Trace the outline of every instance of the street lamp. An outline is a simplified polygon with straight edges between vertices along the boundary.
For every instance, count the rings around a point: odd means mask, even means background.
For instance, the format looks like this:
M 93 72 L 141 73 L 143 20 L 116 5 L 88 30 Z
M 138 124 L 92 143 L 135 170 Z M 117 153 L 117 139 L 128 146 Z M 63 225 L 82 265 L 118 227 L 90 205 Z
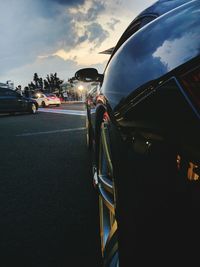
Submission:
M 77 88 L 81 91 L 79 92 L 82 92 L 84 88 L 83 85 L 81 85 Z
M 83 96 L 82 93 L 84 89 L 84 86 L 83 85 L 79 85 L 78 88 L 78 89 L 80 93 L 81 100 L 83 100 Z

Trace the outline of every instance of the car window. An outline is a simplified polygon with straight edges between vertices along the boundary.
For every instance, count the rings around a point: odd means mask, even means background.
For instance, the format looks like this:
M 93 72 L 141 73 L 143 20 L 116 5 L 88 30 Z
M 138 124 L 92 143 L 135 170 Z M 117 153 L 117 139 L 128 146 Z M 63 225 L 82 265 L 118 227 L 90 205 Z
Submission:
M 133 21 L 128 27 L 122 35 L 119 40 L 113 51 L 113 52 L 109 60 L 110 62 L 110 60 L 116 52 L 126 40 L 130 37 L 140 29 L 150 22 L 154 20 L 158 16 L 155 14 L 151 14 L 138 18 L 134 20 Z
M 0 96 L 5 96 L 5 92 L 6 90 L 2 88 L 0 88 Z
M 47 97 L 56 97 L 56 95 L 54 94 L 46 94 Z
M 119 40 L 116 46 L 115 50 L 118 50 L 119 48 L 126 40 L 140 29 L 153 20 L 158 16 L 154 15 L 148 15 L 150 16 L 145 16 L 136 20 L 133 21 L 128 27 Z
M 4 93 L 5 96 L 15 96 L 16 97 L 21 95 L 19 94 L 14 91 L 10 90 L 6 90 Z

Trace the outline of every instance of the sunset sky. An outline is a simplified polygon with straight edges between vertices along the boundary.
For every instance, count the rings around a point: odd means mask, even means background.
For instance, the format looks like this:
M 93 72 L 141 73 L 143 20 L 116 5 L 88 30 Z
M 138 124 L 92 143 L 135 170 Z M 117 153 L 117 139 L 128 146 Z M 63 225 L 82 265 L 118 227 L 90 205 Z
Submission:
M 57 72 L 58 76 L 65 81 L 74 75 L 75 71 L 80 68 L 89 66 L 96 67 L 102 73 L 108 59 L 108 55 L 99 54 L 99 52 L 114 46 L 118 39 L 129 24 L 141 11 L 156 1 L 149 0 L 67 0 L 8 0 L 4 1 L 0 1 L 0 8 L 1 12 L 0 21 L 0 31 L 1 35 L 0 50 L 1 65 L 0 74 L 0 82 L 13 81 L 15 87 L 20 84 L 24 87 L 31 81 L 36 71 L 40 77 L 45 78 L 47 74 Z

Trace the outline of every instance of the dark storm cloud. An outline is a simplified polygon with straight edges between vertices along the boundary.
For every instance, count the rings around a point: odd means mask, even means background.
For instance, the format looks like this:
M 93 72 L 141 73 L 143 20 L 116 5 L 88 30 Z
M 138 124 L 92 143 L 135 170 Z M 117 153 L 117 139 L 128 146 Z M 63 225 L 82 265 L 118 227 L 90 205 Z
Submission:
M 101 44 L 109 35 L 109 34 L 106 30 L 105 31 L 99 23 L 93 23 L 91 24 L 87 27 L 88 39 L 90 42 L 95 42 L 95 46 L 97 47 L 97 46 L 101 45 Z
M 103 29 L 102 26 L 97 23 L 91 23 L 91 21 L 95 21 L 105 10 L 105 5 L 103 1 L 93 0 L 87 13 L 80 11 L 74 14 L 69 13 L 69 7 L 81 9 L 81 5 L 84 4 L 85 0 L 17 0 L 9 0 L 5 1 L 0 1 L 0 9 L 3 10 L 0 17 L 0 34 L 1 38 L 0 47 L 0 53 L 1 63 L 4 67 L 0 69 L 0 76 L 13 69 L 18 68 L 27 64 L 31 64 L 36 60 L 38 56 L 48 56 L 60 49 L 64 49 L 68 51 L 87 40 L 93 43 L 94 47 L 98 46 L 104 40 L 108 37 L 108 32 Z M 85 33 L 81 36 L 77 33 L 76 24 L 79 20 L 85 27 Z
M 85 31 L 84 35 L 83 35 L 78 38 L 76 43 L 77 45 L 83 42 L 88 40 L 89 42 L 93 43 L 93 48 L 99 47 L 104 40 L 109 37 L 109 32 L 102 28 L 102 26 L 98 23 L 92 23 L 86 26 L 85 27 Z
M 99 1 L 96 0 L 92 1 L 92 6 L 88 9 L 87 13 L 84 12 L 80 10 L 80 11 L 73 15 L 75 20 L 80 22 L 84 22 L 88 21 L 88 22 L 97 20 L 98 16 L 104 12 L 105 10 L 105 3 L 103 1 Z
M 77 41 L 77 44 L 79 44 L 85 41 L 87 41 L 88 37 L 88 33 L 86 31 L 85 34 L 79 37 Z
M 46 2 L 52 2 L 57 3 L 63 5 L 68 5 L 72 6 L 76 5 L 80 5 L 84 4 L 85 0 L 46 0 Z
M 68 7 L 73 7 L 83 5 L 85 2 L 85 0 L 44 0 L 39 3 L 39 7 L 38 14 L 40 14 L 44 16 L 49 17 L 58 15 L 58 14 L 63 12 L 63 7 L 70 8 Z M 38 0 L 36 0 L 37 3 Z
M 79 6 L 83 5 L 85 2 L 85 0 L 42 0 L 44 1 L 35 0 L 33 7 L 33 13 L 38 14 L 35 16 L 51 17 L 55 16 L 55 17 L 64 12 L 63 8 L 67 8 Z
M 99 14 L 104 12 L 105 10 L 105 6 L 104 2 L 100 1 L 94 1 L 93 6 L 89 9 L 87 13 L 88 19 L 90 21 L 92 20 L 93 21 L 97 18 Z
M 77 5 L 83 3 L 83 0 L 70 1 L 60 1 L 46 0 L 42 1 L 38 0 L 9 0 L 7 1 L 0 1 L 0 9 L 5 11 L 0 15 L 0 33 L 1 37 L 0 48 L 0 54 L 1 62 L 4 67 L 0 71 L 0 75 L 12 69 L 34 61 L 38 55 L 44 55 L 53 53 L 57 50 L 62 48 L 69 49 L 76 45 L 77 39 L 78 37 L 75 30 L 71 15 L 62 7 L 67 3 L 67 7 Z M 13 9 L 10 9 L 11 5 Z
M 92 4 L 90 8 L 86 12 L 79 10 L 77 13 L 73 14 L 73 20 L 77 22 L 84 24 L 82 25 L 86 24 L 85 29 L 85 31 L 83 35 L 79 36 L 76 43 L 77 45 L 85 41 L 93 42 L 93 44 L 94 48 L 100 46 L 103 41 L 107 38 L 109 37 L 109 33 L 98 23 L 93 21 L 97 21 L 99 15 L 105 12 L 105 3 L 104 1 L 100 1 L 94 0 L 96 1 L 92 1 Z
M 115 30 L 115 28 L 116 24 L 120 23 L 120 20 L 119 19 L 111 18 L 111 21 L 107 23 L 107 25 L 111 30 Z

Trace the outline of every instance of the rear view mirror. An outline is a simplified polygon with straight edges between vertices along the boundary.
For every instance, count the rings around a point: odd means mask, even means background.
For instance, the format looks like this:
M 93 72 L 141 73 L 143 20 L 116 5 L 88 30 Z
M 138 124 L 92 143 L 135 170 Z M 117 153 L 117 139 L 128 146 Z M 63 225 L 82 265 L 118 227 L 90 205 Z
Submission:
M 75 78 L 80 81 L 87 82 L 92 82 L 97 81 L 101 82 L 103 78 L 103 75 L 98 73 L 98 71 L 94 68 L 86 68 L 78 70 L 75 74 Z

